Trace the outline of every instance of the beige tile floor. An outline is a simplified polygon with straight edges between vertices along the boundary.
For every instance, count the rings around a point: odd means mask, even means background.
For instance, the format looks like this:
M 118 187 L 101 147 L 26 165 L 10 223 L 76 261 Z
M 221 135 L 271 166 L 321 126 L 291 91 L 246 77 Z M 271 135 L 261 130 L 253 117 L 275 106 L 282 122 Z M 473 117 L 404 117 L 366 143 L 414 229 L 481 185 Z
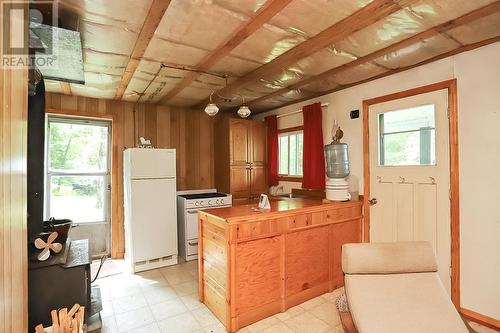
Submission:
M 202 304 L 198 302 L 197 279 L 197 261 L 192 261 L 174 266 L 148 271 L 134 275 L 126 273 L 102 278 L 97 281 L 101 288 L 103 300 L 103 310 L 101 314 L 103 321 L 102 333 L 180 333 L 225 332 L 224 327 L 214 315 Z M 292 333 L 299 332 L 304 333 L 343 332 L 334 303 L 341 290 L 329 293 L 306 302 L 287 311 L 263 320 L 240 330 L 241 333 Z
M 102 333 L 212 333 L 226 332 L 223 326 L 213 314 L 202 304 L 198 302 L 197 281 L 197 260 L 173 266 L 149 271 L 134 275 L 125 273 L 102 278 L 97 281 L 101 288 L 103 300 L 103 309 L 102 314 L 103 324 Z M 326 332 L 343 333 L 339 316 L 335 306 L 336 299 L 344 290 L 339 289 L 335 291 L 310 300 L 286 311 L 253 324 L 240 330 L 241 333 L 321 333 Z M 489 333 L 494 331 L 473 323 L 474 327 L 478 333 Z

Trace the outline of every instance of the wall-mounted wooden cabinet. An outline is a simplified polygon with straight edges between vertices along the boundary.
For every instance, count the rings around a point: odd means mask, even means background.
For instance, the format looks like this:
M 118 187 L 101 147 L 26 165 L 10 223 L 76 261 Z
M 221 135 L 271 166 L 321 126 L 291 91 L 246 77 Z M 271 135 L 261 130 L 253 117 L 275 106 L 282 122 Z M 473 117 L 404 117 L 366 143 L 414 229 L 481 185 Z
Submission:
M 261 122 L 225 117 L 221 117 L 216 123 L 214 136 L 215 136 L 214 146 L 215 156 L 214 162 L 215 176 L 215 183 L 218 191 L 230 193 L 233 195 L 233 205 L 237 205 L 251 203 L 258 201 L 260 194 L 268 192 L 267 171 L 267 129 L 265 123 Z

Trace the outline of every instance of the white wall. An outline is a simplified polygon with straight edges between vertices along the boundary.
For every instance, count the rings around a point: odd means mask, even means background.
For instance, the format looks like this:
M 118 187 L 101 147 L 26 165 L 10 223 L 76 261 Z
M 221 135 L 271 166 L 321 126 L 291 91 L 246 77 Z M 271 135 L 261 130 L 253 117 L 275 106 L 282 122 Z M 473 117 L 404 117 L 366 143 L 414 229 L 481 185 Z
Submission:
M 500 196 L 500 43 L 495 43 L 484 47 L 390 76 L 304 102 L 271 111 L 254 117 L 259 119 L 269 114 L 279 114 L 292 111 L 317 101 L 328 102 L 329 106 L 323 110 L 323 131 L 325 143 L 330 141 L 331 126 L 334 119 L 338 119 L 344 132 L 344 142 L 349 144 L 350 153 L 351 175 L 359 180 L 360 193 L 363 193 L 362 116 L 362 100 L 454 78 L 458 81 L 459 146 L 460 162 L 461 270 L 461 303 L 463 307 L 500 320 L 500 210 L 496 209 Z M 352 121 L 349 117 L 350 110 L 360 109 L 360 118 Z

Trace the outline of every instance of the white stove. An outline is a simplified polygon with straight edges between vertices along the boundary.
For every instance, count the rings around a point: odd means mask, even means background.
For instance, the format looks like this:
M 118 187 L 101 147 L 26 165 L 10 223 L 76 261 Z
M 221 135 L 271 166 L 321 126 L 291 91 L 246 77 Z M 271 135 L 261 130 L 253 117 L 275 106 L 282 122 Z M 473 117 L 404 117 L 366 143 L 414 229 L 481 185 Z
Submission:
M 232 207 L 232 195 L 218 192 L 214 189 L 206 190 L 182 191 L 177 192 L 177 206 L 178 228 L 178 233 L 179 255 L 187 261 L 198 259 L 198 210 L 217 208 L 228 207 Z

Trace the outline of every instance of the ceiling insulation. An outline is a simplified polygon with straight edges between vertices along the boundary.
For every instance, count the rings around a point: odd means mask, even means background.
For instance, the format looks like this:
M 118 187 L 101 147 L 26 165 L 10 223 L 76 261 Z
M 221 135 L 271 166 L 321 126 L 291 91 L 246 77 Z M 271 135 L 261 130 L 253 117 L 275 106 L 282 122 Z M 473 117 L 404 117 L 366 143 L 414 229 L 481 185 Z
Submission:
M 450 51 L 462 45 L 454 40 L 441 35 L 437 35 L 433 37 L 394 52 L 388 54 L 374 61 L 376 63 L 385 67 L 393 69 L 409 66 L 413 64 L 421 62 L 443 53 Z
M 353 61 L 494 2 L 493 0 L 405 0 L 398 2 L 402 8 L 363 29 L 358 30 L 340 41 L 311 54 L 299 55 L 285 68 L 276 68 L 259 77 L 245 82 L 236 92 L 232 102 L 221 103 L 222 108 L 240 105 L 241 101 L 236 95 L 243 95 L 247 101 L 259 100 L 249 105 L 256 110 L 264 110 L 364 80 L 400 68 L 413 65 L 469 44 L 500 36 L 500 4 L 484 15 L 453 29 L 435 34 L 364 62 L 316 79 L 316 76 Z M 193 78 L 188 85 L 166 101 L 167 105 L 186 107 L 198 105 L 214 92 L 224 88 L 225 80 L 219 77 L 182 70 L 187 68 L 194 69 L 220 48 L 257 13 L 265 12 L 273 0 L 172 0 L 144 52 L 144 56 L 137 60 L 138 65 L 130 80 L 126 80 L 125 89 L 122 99 L 129 101 L 140 101 L 152 103 L 163 103 L 162 98 L 180 84 L 185 77 Z M 100 98 L 114 99 L 140 32 L 147 18 L 153 0 L 66 0 L 60 2 L 63 7 L 79 17 L 78 28 L 81 31 L 86 85 L 70 84 L 71 94 Z M 282 57 L 294 48 L 373 2 L 382 0 L 292 0 L 285 7 L 265 21 L 251 34 L 240 39 L 231 51 L 208 68 L 210 72 L 229 76 L 229 83 L 240 79 L 273 60 Z M 57 81 L 47 81 L 47 91 L 63 93 L 61 85 Z M 162 68 L 155 80 L 144 91 L 162 64 L 179 68 Z M 300 83 L 307 79 L 307 84 Z
M 499 35 L 500 31 L 500 13 L 496 13 L 473 22 L 469 24 L 463 25 L 457 28 L 451 30 L 447 33 L 455 39 L 463 44 L 468 44 L 495 37 Z

